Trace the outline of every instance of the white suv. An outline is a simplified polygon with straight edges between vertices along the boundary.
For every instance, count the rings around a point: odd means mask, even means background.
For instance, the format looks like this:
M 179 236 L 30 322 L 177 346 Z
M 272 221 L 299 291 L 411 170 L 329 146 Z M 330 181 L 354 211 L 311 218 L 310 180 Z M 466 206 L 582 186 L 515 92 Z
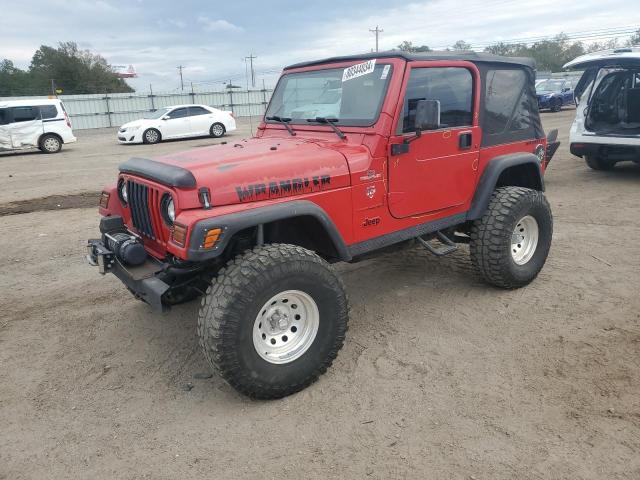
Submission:
M 60 151 L 64 143 L 71 143 L 77 140 L 73 134 L 70 121 L 62 102 L 57 99 L 40 99 L 32 100 L 0 101 L 0 151 L 17 150 L 28 148 L 38 148 L 45 153 L 56 153 Z
M 613 168 L 618 161 L 633 161 L 640 164 L 640 47 L 629 47 L 596 52 L 581 56 L 566 64 L 564 68 L 585 69 L 584 73 L 576 88 L 575 95 L 580 98 L 575 119 L 570 131 L 570 150 L 572 154 L 584 158 L 588 166 L 596 170 L 608 170 Z

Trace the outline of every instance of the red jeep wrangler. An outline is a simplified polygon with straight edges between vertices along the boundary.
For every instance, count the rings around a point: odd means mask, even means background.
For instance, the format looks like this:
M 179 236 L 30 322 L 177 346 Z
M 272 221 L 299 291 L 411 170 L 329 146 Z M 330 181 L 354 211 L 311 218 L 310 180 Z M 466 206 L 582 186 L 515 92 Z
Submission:
M 203 295 L 198 317 L 198 335 L 205 356 L 215 370 L 238 391 L 256 398 L 279 398 L 301 390 L 316 380 L 332 363 L 345 338 L 349 310 L 345 288 L 330 263 L 365 259 L 373 252 L 411 242 L 420 244 L 436 255 L 451 253 L 462 242 L 469 244 L 472 262 L 489 284 L 504 288 L 520 288 L 533 280 L 544 265 L 552 240 L 552 215 L 544 194 L 543 172 L 556 149 L 555 132 L 545 139 L 538 112 L 533 61 L 482 54 L 442 52 L 416 55 L 390 52 L 327 59 L 287 67 L 279 80 L 262 123 L 252 138 L 152 159 L 132 158 L 121 165 L 117 183 L 103 191 L 100 202 L 100 239 L 90 240 L 88 260 L 102 272 L 115 274 L 134 295 L 157 309 Z

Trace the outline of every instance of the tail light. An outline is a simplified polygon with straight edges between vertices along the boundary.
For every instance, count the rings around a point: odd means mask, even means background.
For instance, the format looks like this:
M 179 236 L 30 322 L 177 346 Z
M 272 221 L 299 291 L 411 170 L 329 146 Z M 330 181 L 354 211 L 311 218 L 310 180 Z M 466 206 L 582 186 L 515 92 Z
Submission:
M 64 112 L 65 120 L 68 127 L 71 128 L 72 126 L 70 120 L 70 119 L 66 112 Z

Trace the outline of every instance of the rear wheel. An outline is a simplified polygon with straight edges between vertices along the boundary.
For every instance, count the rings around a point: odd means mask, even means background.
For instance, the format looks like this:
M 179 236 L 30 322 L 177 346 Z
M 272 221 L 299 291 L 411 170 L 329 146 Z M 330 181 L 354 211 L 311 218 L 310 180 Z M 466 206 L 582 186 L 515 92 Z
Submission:
M 537 276 L 545 263 L 551 244 L 553 225 L 551 210 L 543 193 L 532 189 L 510 186 L 498 188 L 493 194 L 485 215 L 474 222 L 471 231 L 470 249 L 472 262 L 487 282 L 493 285 L 504 288 L 517 288 L 528 284 Z
M 161 140 L 161 136 L 160 132 L 156 129 L 152 128 L 146 130 L 143 134 L 143 139 L 144 143 L 151 144 L 159 143 Z
M 615 162 L 604 158 L 596 154 L 597 155 L 586 155 L 585 160 L 586 164 L 592 169 L 597 170 L 611 170 L 615 167 Z
M 40 138 L 39 145 L 39 149 L 43 152 L 48 154 L 57 153 L 61 150 L 62 146 L 62 142 L 60 138 L 56 135 L 52 134 L 47 134 Z
M 271 244 L 248 251 L 236 257 L 221 271 L 208 289 L 201 305 L 198 321 L 198 334 L 205 357 L 215 370 L 236 390 L 251 397 L 265 399 L 280 398 L 301 390 L 315 381 L 331 364 L 343 344 L 347 328 L 348 312 L 347 297 L 342 282 L 329 265 L 315 253 L 295 245 Z
M 223 124 L 219 123 L 214 123 L 210 128 L 210 135 L 215 138 L 219 138 L 223 136 L 225 134 L 226 130 Z

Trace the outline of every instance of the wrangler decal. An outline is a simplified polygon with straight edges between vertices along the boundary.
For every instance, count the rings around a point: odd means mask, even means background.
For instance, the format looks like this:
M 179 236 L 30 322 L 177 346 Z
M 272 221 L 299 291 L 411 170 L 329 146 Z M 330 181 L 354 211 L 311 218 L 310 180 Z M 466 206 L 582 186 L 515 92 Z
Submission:
M 289 179 L 274 181 L 267 183 L 259 183 L 235 187 L 238 197 L 241 202 L 262 200 L 306 193 L 310 193 L 322 190 L 331 185 L 331 175 L 320 175 L 309 177 L 300 177 Z

